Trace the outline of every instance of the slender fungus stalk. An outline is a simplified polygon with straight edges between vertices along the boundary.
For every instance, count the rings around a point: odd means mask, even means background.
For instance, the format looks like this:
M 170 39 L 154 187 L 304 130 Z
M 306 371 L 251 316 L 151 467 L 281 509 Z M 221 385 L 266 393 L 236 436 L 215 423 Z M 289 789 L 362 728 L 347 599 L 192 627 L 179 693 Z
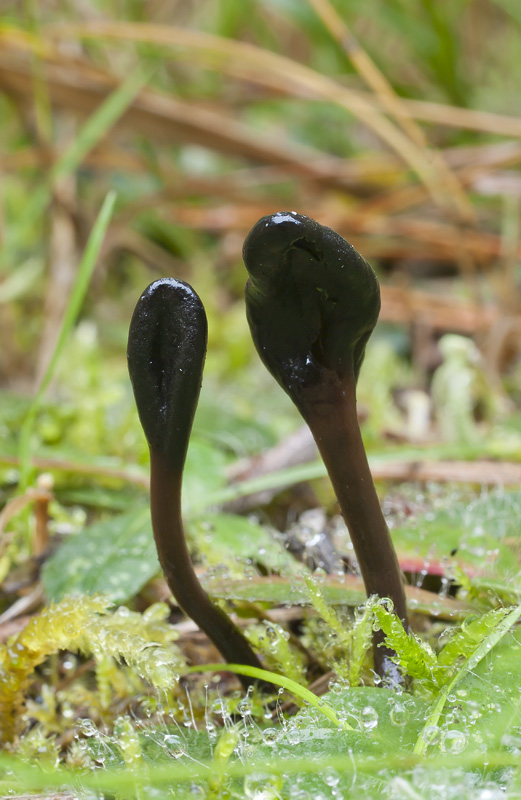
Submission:
M 282 212 L 259 219 L 245 240 L 243 254 L 249 277 L 246 287 L 247 316 L 255 346 L 264 364 L 295 404 L 310 428 L 326 466 L 351 537 L 367 593 L 392 600 L 396 612 L 407 627 L 407 617 L 404 587 L 397 559 L 371 476 L 356 414 L 356 385 L 367 342 L 378 318 L 380 307 L 379 285 L 373 270 L 351 245 L 337 233 L 307 217 L 293 212 Z M 382 646 L 383 635 L 379 631 L 375 636 L 374 656 L 376 673 L 392 682 L 403 682 L 398 667 L 389 659 L 395 653 Z
M 198 296 L 189 285 L 181 281 L 165 278 L 154 282 L 144 292 L 137 303 L 130 326 L 127 356 L 130 375 L 140 420 L 149 445 L 151 461 L 151 476 L 150 481 L 152 525 L 160 562 L 170 589 L 180 607 L 207 635 L 227 661 L 260 668 L 261 664 L 247 641 L 225 613 L 213 604 L 197 579 L 186 544 L 181 512 L 181 485 L 189 438 L 200 392 L 207 340 L 207 322 L 204 308 Z M 255 681 L 242 675 L 241 679 L 246 688 Z

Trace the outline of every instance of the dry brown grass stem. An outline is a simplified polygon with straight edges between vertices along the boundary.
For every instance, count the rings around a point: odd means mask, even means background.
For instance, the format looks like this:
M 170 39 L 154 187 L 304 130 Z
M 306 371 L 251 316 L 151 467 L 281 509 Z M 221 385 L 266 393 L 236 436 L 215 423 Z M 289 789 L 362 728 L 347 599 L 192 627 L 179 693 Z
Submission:
M 105 143 L 96 148 L 85 156 L 83 164 L 94 169 L 115 169 L 131 173 L 144 173 L 148 168 L 147 161 L 137 153 Z M 39 168 L 50 169 L 61 154 L 56 148 L 49 148 L 45 146 L 25 147 L 10 154 L 0 154 L 0 170 L 6 173 L 16 173 L 21 170 Z M 1 79 L 1 64 L 0 66 L 0 83 Z
M 200 64 L 248 82 L 262 86 L 286 95 L 329 101 L 343 107 L 374 131 L 420 178 L 437 204 L 448 212 L 460 215 L 461 211 L 452 191 L 440 179 L 439 171 L 433 163 L 430 153 L 419 147 L 381 113 L 375 105 L 329 77 L 320 74 L 308 67 L 291 59 L 253 45 L 193 30 L 149 24 L 104 21 L 76 25 L 62 24 L 47 26 L 43 31 L 46 36 L 57 41 L 69 38 L 103 38 L 134 42 L 144 42 L 173 49 L 176 58 L 189 56 L 192 63 L 195 57 Z
M 497 170 L 502 167 L 517 165 L 521 162 L 521 144 L 516 141 L 507 141 L 499 143 L 456 148 L 444 151 L 444 158 L 452 167 L 460 182 L 475 193 L 504 194 L 504 178 Z M 401 185 L 379 194 L 374 194 L 359 204 L 357 211 L 363 214 L 377 213 L 382 214 L 395 214 L 407 208 L 421 204 L 426 198 L 425 186 L 417 184 L 412 185 Z M 494 193 L 494 180 L 498 186 Z
M 358 213 L 356 207 L 348 207 L 340 203 L 318 202 L 310 196 L 303 198 L 302 204 L 310 215 L 318 221 L 336 229 L 369 258 L 378 257 L 396 257 L 426 259 L 426 253 L 431 260 L 454 262 L 455 247 L 460 247 L 466 251 L 484 267 L 488 266 L 501 255 L 501 239 L 498 235 L 484 231 L 468 229 L 460 230 L 447 223 L 412 217 L 395 218 L 373 213 Z M 247 205 L 243 203 L 239 205 L 219 203 L 218 207 L 208 208 L 180 205 L 170 209 L 170 213 L 177 223 L 190 227 L 217 232 L 226 232 L 232 230 L 244 231 L 250 228 L 258 218 L 272 212 L 272 204 L 257 202 Z M 521 258 L 521 245 L 517 250 L 517 255 Z
M 428 122 L 449 127 L 459 128 L 508 137 L 521 138 L 521 117 L 512 117 L 497 113 L 471 109 L 419 100 L 406 100 L 403 107 L 411 117 Z
M 345 190 L 352 186 L 349 174 L 343 179 L 345 161 L 311 148 L 257 134 L 245 125 L 222 113 L 214 111 L 196 102 L 187 101 L 146 89 L 138 97 L 114 127 L 118 130 L 130 128 L 146 135 L 156 142 L 171 142 L 173 138 L 204 146 L 231 155 L 278 166 L 288 173 L 313 179 L 328 187 Z M 48 59 L 46 63 L 47 88 L 52 105 L 85 117 L 92 113 L 106 96 L 118 86 L 117 79 L 85 62 L 76 60 L 70 63 Z M 32 79 L 28 62 L 14 53 L 0 54 L 0 88 L 26 104 L 32 103 Z
M 308 1 L 336 41 L 342 48 L 359 74 L 380 102 L 382 107 L 391 115 L 409 138 L 420 150 L 427 151 L 432 162 L 439 171 L 440 181 L 444 183 L 448 193 L 452 193 L 462 221 L 475 221 L 474 210 L 461 183 L 445 161 L 441 153 L 430 147 L 426 135 L 414 119 L 404 109 L 402 100 L 396 93 L 393 87 L 358 41 L 336 10 L 328 0 L 308 0 Z

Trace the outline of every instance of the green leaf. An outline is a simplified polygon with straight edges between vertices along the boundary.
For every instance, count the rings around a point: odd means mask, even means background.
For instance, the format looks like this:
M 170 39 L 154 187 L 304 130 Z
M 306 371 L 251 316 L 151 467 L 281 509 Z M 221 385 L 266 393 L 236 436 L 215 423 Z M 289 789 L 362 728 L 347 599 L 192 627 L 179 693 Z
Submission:
M 289 578 L 282 576 L 257 576 L 243 580 L 228 579 L 224 580 L 208 575 L 203 581 L 205 587 L 214 597 L 226 599 L 277 604 L 310 605 L 309 591 L 303 580 L 296 576 Z M 416 613 L 431 614 L 435 606 L 437 619 L 463 620 L 476 609 L 472 606 L 452 598 L 443 598 L 426 591 L 420 592 L 412 586 L 407 591 L 408 606 Z M 324 600 L 329 605 L 339 605 L 358 606 L 366 602 L 367 597 L 361 581 L 353 576 L 346 575 L 341 583 L 337 578 L 326 577 L 320 585 L 320 590 Z
M 471 650 L 467 647 L 465 660 L 453 675 L 448 683 L 444 685 L 438 697 L 426 718 L 425 724 L 415 745 L 414 752 L 423 754 L 427 748 L 432 742 L 430 733 L 438 728 L 442 714 L 448 715 L 447 708 L 448 704 L 458 699 L 457 692 L 462 691 L 461 685 L 476 669 L 488 655 L 508 633 L 510 629 L 518 620 L 521 616 L 521 604 L 510 610 L 506 609 L 496 610 L 473 622 L 474 627 L 473 635 L 469 640 L 474 642 L 474 646 Z M 516 672 L 511 674 L 510 680 L 519 686 L 519 667 Z M 458 734 L 458 740 L 463 744 L 463 737 Z M 452 752 L 461 752 L 458 750 L 453 745 Z M 494 626 L 489 625 L 491 621 L 496 622 Z M 487 685 L 482 683 L 482 691 Z M 485 688 L 485 698 L 487 693 Z
M 453 561 L 471 574 L 494 576 L 511 576 L 519 573 L 518 557 L 515 551 L 516 542 L 519 542 L 519 512 L 521 508 L 521 491 L 508 492 L 501 489 L 467 503 L 455 503 L 448 507 L 416 517 L 410 524 L 394 528 L 392 532 L 393 540 L 401 558 L 425 559 L 425 563 L 435 561 L 445 563 Z
M 189 514 L 197 508 L 204 507 L 208 496 L 216 493 L 224 487 L 226 482 L 225 469 L 227 462 L 226 455 L 215 446 L 196 438 L 192 438 L 188 451 L 183 477 L 183 486 L 182 491 L 184 512 Z
M 376 619 L 380 628 L 385 634 L 386 645 L 397 654 L 393 659 L 405 673 L 414 678 L 424 682 L 429 686 L 433 684 L 433 673 L 437 665 L 437 659 L 435 654 L 428 644 L 415 635 L 406 632 L 401 621 L 393 612 L 389 612 L 381 602 L 377 601 L 373 606 Z
M 124 602 L 139 592 L 142 587 L 160 571 L 152 530 L 148 505 L 138 504 L 133 500 L 134 510 L 94 524 L 66 540 L 45 563 L 42 577 L 46 594 L 50 599 L 57 600 L 68 594 L 78 595 L 99 592 L 109 596 L 114 602 Z M 191 443 L 188 455 L 183 494 L 188 505 L 224 483 L 224 455 L 212 447 L 196 440 Z
M 339 719 L 330 705 L 324 698 L 320 699 L 312 692 L 295 681 L 283 675 L 255 667 L 238 664 L 226 664 L 218 663 L 216 664 L 199 665 L 189 668 L 187 672 L 229 671 L 237 674 L 246 675 L 260 680 L 264 680 L 286 689 L 308 703 L 339 730 L 352 730 L 351 725 L 347 722 Z
M 206 589 L 213 597 L 233 600 L 255 602 L 266 602 L 276 605 L 281 604 L 306 605 L 310 603 L 309 592 L 303 580 L 276 576 L 256 577 L 240 580 L 222 580 L 211 577 L 202 580 Z M 366 594 L 360 582 L 355 580 L 346 582 L 345 586 L 325 584 L 321 586 L 321 591 L 326 602 L 331 605 L 344 605 L 357 606 L 366 601 Z
M 289 779 L 291 784 L 297 784 L 306 797 L 333 796 L 330 792 L 331 786 L 345 798 L 359 796 L 358 788 L 371 788 L 374 792 L 370 797 L 382 797 L 383 780 L 391 776 L 385 775 L 389 757 L 410 752 L 421 725 L 427 707 L 424 701 L 409 695 L 398 695 L 391 690 L 371 687 L 331 690 L 320 699 L 334 711 L 339 720 L 351 726 L 354 730 L 337 730 L 331 721 L 323 718 L 315 708 L 309 707 L 299 712 L 295 718 L 288 720 L 284 728 L 275 735 L 268 744 L 262 744 L 254 751 L 252 769 L 259 762 L 265 762 L 270 755 L 274 762 L 290 763 L 297 759 L 307 759 L 313 763 L 323 762 L 342 753 L 345 759 L 353 764 L 353 772 L 357 774 L 356 793 L 352 793 L 354 782 L 353 774 L 330 767 Z M 356 768 L 365 756 L 380 764 L 379 776 L 366 776 Z
M 111 190 L 106 196 L 92 229 L 77 271 L 77 274 L 61 324 L 57 340 L 48 365 L 30 407 L 21 429 L 19 450 L 20 464 L 20 489 L 26 488 L 30 470 L 31 442 L 36 417 L 46 391 L 53 377 L 58 362 L 67 340 L 79 314 L 91 279 L 106 232 L 112 216 L 117 195 Z
M 466 669 L 461 681 L 442 694 L 440 699 L 443 704 L 442 712 L 436 720 L 430 715 L 426 715 L 427 723 L 415 749 L 432 756 L 437 752 L 468 756 L 475 752 L 481 753 L 483 758 L 489 753 L 519 754 L 521 747 L 521 669 L 521 631 L 505 634 L 497 645 L 490 649 L 472 669 Z
M 60 501 L 68 505 L 80 505 L 92 508 L 123 512 L 136 502 L 136 491 L 135 487 L 113 488 L 105 487 L 99 484 L 92 483 L 82 487 L 60 490 L 58 494 Z
M 86 527 L 82 532 L 68 538 L 46 562 L 42 572 L 43 585 L 48 599 L 57 601 L 67 595 L 75 595 L 101 593 L 115 602 L 124 602 L 133 596 L 153 577 L 160 572 L 155 543 L 152 534 L 149 507 L 137 506 L 132 511 Z
M 460 723 L 470 749 L 503 750 L 507 752 L 519 752 L 521 748 L 521 630 L 506 635 L 467 676 L 456 694 L 456 702 L 448 705 L 445 715 L 445 720 L 449 720 L 452 712 L 459 708 L 463 711 Z M 448 723 L 451 729 L 455 728 L 459 720 Z
M 198 549 L 203 555 L 207 564 L 214 566 L 220 564 L 226 564 L 233 573 L 240 576 L 244 576 L 244 564 L 238 566 L 237 561 L 260 564 L 266 568 L 285 575 L 302 573 L 305 567 L 297 562 L 267 528 L 252 520 L 242 516 L 224 513 L 214 513 L 200 516 L 190 524 L 190 531 L 194 535 Z
M 267 424 L 260 421 L 253 416 L 243 416 L 236 412 L 228 401 L 227 388 L 222 386 L 213 387 L 205 381 L 204 387 L 194 421 L 193 435 L 210 440 L 231 451 L 234 455 L 241 457 L 260 452 L 277 443 L 277 438 Z M 234 383 L 232 388 L 237 392 Z

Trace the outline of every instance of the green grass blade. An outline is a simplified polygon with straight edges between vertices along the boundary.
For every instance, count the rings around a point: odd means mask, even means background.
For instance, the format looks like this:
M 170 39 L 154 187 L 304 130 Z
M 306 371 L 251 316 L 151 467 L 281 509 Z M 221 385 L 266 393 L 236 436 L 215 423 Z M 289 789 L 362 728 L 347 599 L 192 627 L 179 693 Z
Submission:
M 15 231 L 6 236 L 0 256 L 0 268 L 16 259 L 16 250 L 20 244 L 19 240 L 43 215 L 50 201 L 54 182 L 74 172 L 89 152 L 93 149 L 131 104 L 144 86 L 150 81 L 154 68 L 139 65 L 100 105 L 81 127 L 73 141 L 52 168 L 47 180 L 35 187 L 26 204 L 23 213 L 17 223 Z
M 112 191 L 107 194 L 91 232 L 79 266 L 75 283 L 72 290 L 55 347 L 45 373 L 27 414 L 21 429 L 19 452 L 20 464 L 20 488 L 22 492 L 27 486 L 30 470 L 31 441 L 36 417 L 44 395 L 53 377 L 60 356 L 81 309 L 99 254 L 108 225 L 112 216 L 116 198 L 116 193 Z
M 304 701 L 316 708 L 340 729 L 353 731 L 354 729 L 346 722 L 341 722 L 332 708 L 326 704 L 310 691 L 295 681 L 285 676 L 275 673 L 254 667 L 243 665 L 220 663 L 200 665 L 189 668 L 187 672 L 227 671 L 270 682 L 287 690 Z
M 238 759 L 221 767 L 213 761 L 175 761 L 150 767 L 98 769 L 87 770 L 83 768 L 57 767 L 50 770 L 48 766 L 37 762 L 30 763 L 3 751 L 0 755 L 0 767 L 3 779 L 0 786 L 5 796 L 30 792 L 48 793 L 52 789 L 70 790 L 71 785 L 98 792 L 126 797 L 133 796 L 137 785 L 143 783 L 149 787 L 170 789 L 184 782 L 206 781 L 216 772 L 230 777 L 241 778 L 256 772 L 287 776 L 300 775 L 320 775 L 329 767 L 344 775 L 378 775 L 384 769 L 395 772 L 402 770 L 409 771 L 419 764 L 423 770 L 430 769 L 434 777 L 440 768 L 440 757 L 420 757 L 410 753 L 397 752 L 388 754 L 384 764 L 373 755 L 358 755 L 346 753 L 324 757 L 302 758 L 274 758 L 252 761 Z M 444 769 L 462 769 L 483 771 L 484 754 L 480 750 L 456 755 L 444 754 L 442 764 Z M 487 769 L 517 768 L 519 762 L 519 754 L 503 750 L 486 752 Z
M 249 494 L 283 488 L 298 483 L 326 477 L 327 471 L 324 463 L 320 460 L 313 461 L 289 467 L 226 486 L 205 498 L 200 502 L 188 508 L 187 513 L 193 515 L 211 507 L 234 501 Z M 475 458 L 477 454 L 483 452 L 472 448 L 465 451 L 451 444 L 428 448 L 407 448 L 391 450 L 367 454 L 370 466 L 375 466 L 389 462 L 399 462 L 435 460 L 458 457 Z
M 424 755 L 427 744 L 424 737 L 425 730 L 432 726 L 437 726 L 447 700 L 448 696 L 452 694 L 457 686 L 480 662 L 491 650 L 508 632 L 521 616 L 521 605 L 518 605 L 499 622 L 483 640 L 457 671 L 450 682 L 443 687 L 431 713 L 428 717 L 415 745 L 413 753 Z
M 51 171 L 51 180 L 56 180 L 74 172 L 86 156 L 96 145 L 122 115 L 142 89 L 151 79 L 155 67 L 144 68 L 140 64 L 119 87 L 107 97 L 83 125 L 74 140 L 57 162 Z

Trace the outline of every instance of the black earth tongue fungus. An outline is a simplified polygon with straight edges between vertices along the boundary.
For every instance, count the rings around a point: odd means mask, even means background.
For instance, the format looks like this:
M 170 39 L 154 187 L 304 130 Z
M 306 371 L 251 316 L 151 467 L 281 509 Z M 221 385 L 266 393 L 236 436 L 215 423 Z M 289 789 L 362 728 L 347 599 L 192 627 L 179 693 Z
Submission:
M 160 562 L 170 589 L 180 607 L 207 635 L 228 662 L 262 668 L 262 665 L 245 638 L 225 613 L 213 604 L 197 579 L 186 544 L 181 511 L 181 485 L 189 439 L 200 391 L 207 344 L 207 322 L 204 308 L 198 296 L 188 284 L 170 277 L 154 281 L 142 294 L 136 306 L 130 326 L 127 355 L 129 371 L 139 416 L 149 446 L 151 462 L 150 499 L 153 530 Z M 239 676 L 245 688 L 257 682 L 253 678 Z
M 282 212 L 261 218 L 246 237 L 243 250 L 244 261 L 249 274 L 246 290 L 247 317 L 255 345 L 264 364 L 292 400 L 311 429 L 331 480 L 352 540 L 367 594 L 391 599 L 396 612 L 407 628 L 407 613 L 403 580 L 396 555 L 374 486 L 359 427 L 356 409 L 356 385 L 367 342 L 376 323 L 380 309 L 379 285 L 373 269 L 348 242 L 331 229 L 295 212 Z M 390 659 L 395 653 L 382 645 L 383 635 L 377 631 L 374 641 L 375 670 L 389 685 L 405 683 L 399 669 Z

